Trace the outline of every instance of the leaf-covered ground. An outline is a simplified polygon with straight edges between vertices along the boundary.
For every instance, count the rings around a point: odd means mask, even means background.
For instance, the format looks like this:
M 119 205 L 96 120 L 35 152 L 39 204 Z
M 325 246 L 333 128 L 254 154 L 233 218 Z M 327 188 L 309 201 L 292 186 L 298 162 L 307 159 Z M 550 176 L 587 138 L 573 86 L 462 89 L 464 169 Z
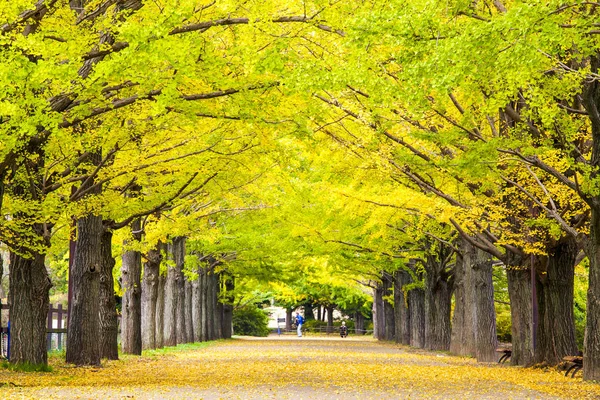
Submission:
M 479 365 L 470 359 L 420 351 L 388 343 L 380 343 L 367 339 L 363 340 L 314 337 L 297 338 L 288 336 L 254 340 L 232 340 L 181 346 L 175 349 L 147 352 L 141 357 L 127 356 L 116 362 L 108 362 L 101 368 L 75 368 L 62 364 L 57 357 L 52 360 L 53 373 L 22 373 L 0 370 L 0 398 L 21 398 L 49 399 L 53 398 L 144 399 L 330 399 L 393 399 L 416 398 L 453 399 L 600 399 L 600 385 L 582 382 L 580 378 L 567 378 L 555 370 L 529 369 L 495 365 Z

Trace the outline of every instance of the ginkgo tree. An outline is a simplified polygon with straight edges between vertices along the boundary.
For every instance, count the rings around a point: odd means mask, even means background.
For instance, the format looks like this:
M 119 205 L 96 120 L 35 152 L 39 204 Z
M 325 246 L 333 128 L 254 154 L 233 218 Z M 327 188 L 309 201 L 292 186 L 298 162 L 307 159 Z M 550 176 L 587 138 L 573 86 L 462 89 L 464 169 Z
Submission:
M 224 272 L 261 283 L 279 280 L 335 288 L 343 277 L 372 284 L 383 308 L 385 334 L 410 342 L 409 330 L 422 348 L 452 349 L 490 362 L 495 344 L 492 275 L 492 256 L 506 266 L 513 331 L 513 363 L 556 362 L 577 350 L 574 333 L 573 286 L 574 267 L 587 255 L 590 266 L 584 363 L 586 380 L 599 378 L 598 329 L 598 244 L 597 143 L 599 138 L 596 4 L 588 2 L 438 1 L 298 2 L 267 1 L 158 4 L 135 1 L 20 1 L 0 6 L 3 89 L 0 96 L 0 207 L 7 217 L 0 225 L 2 240 L 11 248 L 11 277 L 10 301 L 14 336 L 13 362 L 46 363 L 44 320 L 50 284 L 43 262 L 55 225 L 75 226 L 77 240 L 70 279 L 76 289 L 70 312 L 68 360 L 77 364 L 99 364 L 100 355 L 91 339 L 99 329 L 98 264 L 112 267 L 110 250 L 102 262 L 102 236 L 128 226 L 126 253 L 140 269 L 140 254 L 185 241 L 196 258 L 215 260 L 215 267 L 194 267 L 199 275 Z M 141 274 L 124 262 L 124 286 L 128 305 Z M 180 252 L 166 276 L 184 271 Z M 402 313 L 414 312 L 415 327 L 403 326 Z M 454 290 L 455 307 L 452 334 L 450 330 L 450 299 Z M 529 293 L 537 287 L 537 315 Z M 391 283 L 397 322 L 392 322 Z
M 9 189 L 15 202 L 46 198 L 56 179 L 71 179 L 82 184 L 78 193 L 99 194 L 101 186 L 89 176 L 83 179 L 75 176 L 75 166 L 92 172 L 111 150 L 102 148 L 97 137 L 78 153 L 66 154 L 67 166 L 47 183 L 43 172 L 48 142 L 53 139 L 66 143 L 95 129 L 100 117 L 114 114 L 121 123 L 127 123 L 129 113 L 140 113 L 134 106 L 149 107 L 153 116 L 176 112 L 195 118 L 218 111 L 189 108 L 188 103 L 240 94 L 240 98 L 278 85 L 277 69 L 290 67 L 294 60 L 307 51 L 285 52 L 289 64 L 271 61 L 284 56 L 283 50 L 269 33 L 282 30 L 280 24 L 302 26 L 302 33 L 319 31 L 324 35 L 337 35 L 334 28 L 315 19 L 322 9 L 315 6 L 295 8 L 299 15 L 280 14 L 289 11 L 276 2 L 239 9 L 237 2 L 199 5 L 195 1 L 166 7 L 138 2 L 87 1 L 81 2 L 47 1 L 33 4 L 24 0 L 2 8 L 2 49 L 7 80 L 3 99 L 21 99 L 20 107 L 5 106 L 3 114 L 3 150 L 0 172 L 4 189 L 9 175 L 24 181 L 43 181 L 28 195 L 22 183 L 11 184 Z M 23 287 L 13 286 L 11 290 L 11 312 L 15 326 L 30 326 L 27 330 L 16 329 L 14 362 L 46 363 L 42 315 L 47 305 L 48 280 L 43 267 L 44 241 L 34 237 L 48 237 L 52 222 L 47 210 L 41 219 L 34 208 L 12 209 L 17 220 L 38 219 L 39 228 L 6 228 L 6 243 L 20 231 L 20 243 L 11 266 L 15 277 L 25 271 L 33 279 Z M 72 303 L 71 318 L 78 323 L 70 324 L 71 362 L 98 364 L 97 353 L 77 346 L 97 327 L 92 318 L 88 326 L 83 317 L 86 306 L 95 315 L 93 298 Z M 99 263 L 99 254 L 83 254 L 83 237 L 87 228 L 95 235 L 91 248 L 99 248 L 101 217 L 90 214 L 79 218 L 78 235 L 79 239 L 72 278 L 97 276 L 94 264 Z M 245 108 L 253 105 L 247 99 L 237 104 L 242 114 L 249 115 Z M 246 26 L 245 41 L 235 40 L 241 31 L 231 25 Z M 83 293 L 96 293 L 85 288 L 84 281 L 75 286 Z M 250 26 L 256 23 L 264 25 L 268 33 L 261 32 Z M 273 46 L 280 51 L 261 51 Z M 20 337 L 20 332 L 31 332 L 28 337 Z M 255 67 L 246 68 L 250 59 Z M 230 15 L 244 13 L 236 19 Z M 281 42 L 288 41 L 284 32 Z M 33 239 L 24 240 L 35 232 Z

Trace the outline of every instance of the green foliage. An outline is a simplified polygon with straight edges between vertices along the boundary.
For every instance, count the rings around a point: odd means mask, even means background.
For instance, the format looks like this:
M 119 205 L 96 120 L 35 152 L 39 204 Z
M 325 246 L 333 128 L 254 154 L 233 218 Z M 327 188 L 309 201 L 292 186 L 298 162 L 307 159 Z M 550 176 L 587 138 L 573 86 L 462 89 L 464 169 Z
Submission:
M 576 334 L 577 343 L 579 348 L 583 349 L 586 321 L 586 314 L 588 283 L 589 260 L 587 258 L 575 268 L 574 293 L 574 311 Z
M 505 306 L 502 307 L 496 306 L 496 328 L 498 340 L 505 343 L 510 343 L 512 339 L 512 335 L 511 331 L 512 327 L 510 310 L 509 307 Z
M 234 309 L 233 316 L 233 330 L 236 335 L 258 336 L 262 337 L 267 336 L 270 332 L 267 326 L 268 324 L 268 315 L 264 310 L 252 305 L 246 306 Z
M 52 367 L 46 364 L 36 364 L 26 363 L 12 364 L 7 361 L 3 361 L 0 365 L 3 369 L 6 369 L 10 371 L 21 372 L 51 372 L 53 371 Z
M 251 304 L 273 298 L 287 308 L 306 303 L 334 305 L 345 312 L 369 314 L 371 299 L 365 287 L 406 264 L 405 260 L 427 256 L 429 242 L 453 242 L 457 225 L 474 236 L 486 230 L 483 241 L 502 259 L 506 248 L 516 248 L 524 254 L 548 255 L 552 244 L 565 235 L 565 226 L 578 220 L 570 235 L 588 235 L 587 206 L 578 195 L 599 196 L 600 180 L 590 164 L 590 121 L 579 100 L 585 85 L 598 79 L 588 59 L 598 53 L 599 43 L 589 31 L 598 23 L 592 5 L 564 6 L 562 2 L 505 2 L 506 13 L 493 2 L 417 0 L 346 2 L 268 0 L 255 2 L 219 1 L 200 8 L 197 1 L 145 2 L 139 10 L 123 10 L 120 2 L 108 2 L 95 13 L 99 1 L 86 2 L 79 22 L 67 2 L 56 2 L 48 12 L 36 13 L 43 20 L 23 36 L 20 13 L 32 7 L 32 1 L 17 0 L 0 7 L 3 24 L 0 72 L 0 178 L 2 182 L 0 236 L 13 251 L 46 253 L 54 292 L 66 292 L 68 238 L 73 219 L 92 213 L 118 223 L 136 215 L 144 215 L 144 239 L 133 243 L 130 228 L 115 232 L 113 251 L 117 257 L 128 248 L 144 252 L 176 235 L 189 236 L 185 276 L 195 278 L 203 256 L 212 254 L 236 281 L 235 304 Z M 500 340 L 511 339 L 506 276 L 500 267 L 493 270 Z M 235 309 L 239 333 L 264 335 L 262 311 L 250 305 Z M 583 338 L 588 270 L 578 270 L 575 285 L 575 318 L 579 343 Z M 109 52 L 95 59 L 88 76 L 80 73 L 83 58 L 97 49 Z M 419 267 L 403 290 L 422 288 L 426 271 Z M 316 15 L 317 19 L 292 24 L 274 22 L 275 17 Z M 102 193 L 82 195 L 81 182 L 102 181 Z M 83 156 L 98 152 L 104 161 L 97 166 Z M 205 27 L 184 32 L 179 28 L 203 20 Z M 142 188 L 134 195 L 128 190 L 134 182 Z M 62 98 L 70 107 L 54 107 Z M 250 23 L 224 23 L 229 18 Z M 128 44 L 114 49 L 109 43 Z M 162 269 L 171 261 L 163 258 Z

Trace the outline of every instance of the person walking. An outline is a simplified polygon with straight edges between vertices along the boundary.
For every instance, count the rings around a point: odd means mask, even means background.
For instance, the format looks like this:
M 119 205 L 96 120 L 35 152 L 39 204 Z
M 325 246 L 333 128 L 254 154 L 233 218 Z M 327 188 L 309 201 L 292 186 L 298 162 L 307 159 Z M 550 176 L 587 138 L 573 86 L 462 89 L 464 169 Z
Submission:
M 299 314 L 301 313 L 297 313 L 295 319 L 295 320 L 297 327 L 297 331 L 298 337 L 302 337 L 302 325 L 304 321 L 304 318 Z

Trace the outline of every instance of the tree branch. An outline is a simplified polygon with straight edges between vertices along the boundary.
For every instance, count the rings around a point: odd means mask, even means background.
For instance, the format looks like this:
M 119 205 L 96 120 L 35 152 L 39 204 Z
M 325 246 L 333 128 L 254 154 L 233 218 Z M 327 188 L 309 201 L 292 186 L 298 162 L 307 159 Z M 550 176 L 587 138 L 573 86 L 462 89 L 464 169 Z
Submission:
M 198 174 L 196 171 L 184 184 L 180 187 L 178 191 L 169 198 L 150 210 L 146 210 L 132 215 L 119 223 L 113 222 L 111 226 L 112 229 L 119 229 L 124 227 L 130 224 L 134 219 L 153 214 L 160 211 L 167 206 L 181 195 L 186 188 L 191 184 Z M 202 183 L 198 189 L 203 187 L 214 178 L 218 175 L 215 173 L 210 176 Z
M 25 11 L 20 14 L 17 20 L 11 23 L 7 23 L 0 28 L 1 33 L 5 34 L 20 26 L 32 18 L 39 18 L 47 13 L 47 12 L 58 0 L 39 0 L 36 4 L 34 9 Z
M 478 248 L 492 255 L 505 263 L 506 257 L 496 246 L 487 246 L 482 244 L 475 240 L 463 230 L 461 226 L 452 218 L 450 218 L 450 221 L 455 228 L 462 237 L 473 246 Z
M 547 215 L 551 217 L 556 220 L 567 233 L 577 240 L 578 236 L 578 232 L 565 221 L 556 210 L 551 209 L 547 207 L 542 203 L 532 194 L 523 187 L 517 183 L 511 180 L 506 177 L 501 175 L 500 177 L 506 182 L 517 188 L 528 197 L 537 205 L 545 211 L 546 211 Z

